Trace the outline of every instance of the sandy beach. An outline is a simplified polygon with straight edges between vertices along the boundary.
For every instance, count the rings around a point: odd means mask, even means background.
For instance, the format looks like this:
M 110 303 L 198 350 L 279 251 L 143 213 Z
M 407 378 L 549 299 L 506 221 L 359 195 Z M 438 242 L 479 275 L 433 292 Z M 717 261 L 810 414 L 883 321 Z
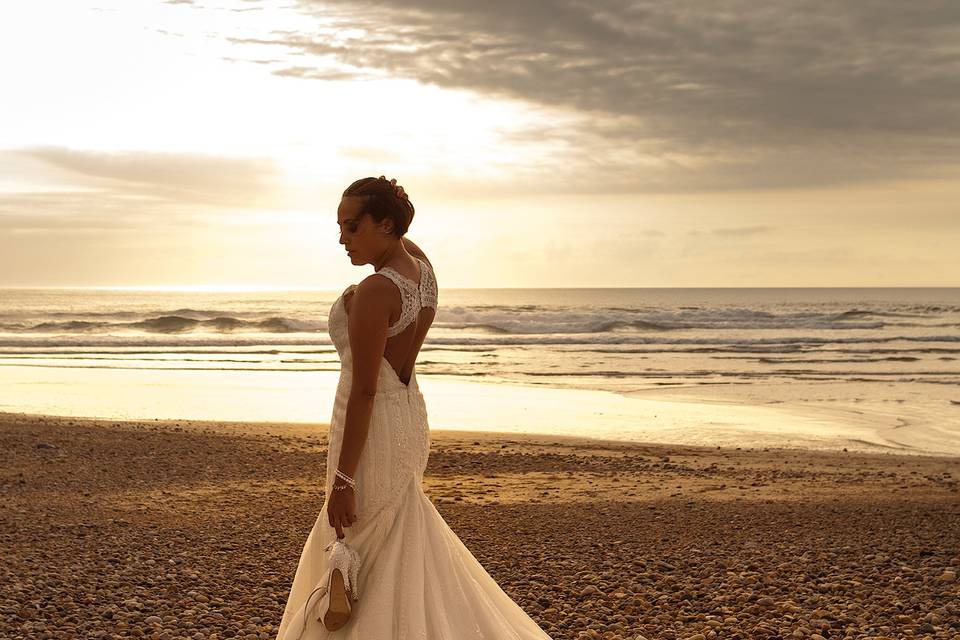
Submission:
M 453 529 L 504 589 L 555 639 L 850 638 L 960 638 L 960 458 L 749 448 L 683 447 L 555 437 L 434 430 L 424 489 Z M 322 506 L 327 425 L 98 420 L 0 413 L 3 563 L 0 599 L 0 638 L 274 638 L 302 545 Z

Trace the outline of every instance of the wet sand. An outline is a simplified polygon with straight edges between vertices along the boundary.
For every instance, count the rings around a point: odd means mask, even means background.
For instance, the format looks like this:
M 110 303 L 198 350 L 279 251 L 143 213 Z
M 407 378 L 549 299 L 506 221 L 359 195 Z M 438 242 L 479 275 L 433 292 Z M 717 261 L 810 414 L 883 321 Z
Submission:
M 555 640 L 587 638 L 960 638 L 960 458 L 749 448 L 678 447 L 561 437 L 434 430 L 424 488 L 443 516 L 495 579 Z M 0 638 L 274 638 L 303 543 L 323 503 L 327 425 L 95 420 L 0 413 L 0 526 L 4 561 L 0 566 Z

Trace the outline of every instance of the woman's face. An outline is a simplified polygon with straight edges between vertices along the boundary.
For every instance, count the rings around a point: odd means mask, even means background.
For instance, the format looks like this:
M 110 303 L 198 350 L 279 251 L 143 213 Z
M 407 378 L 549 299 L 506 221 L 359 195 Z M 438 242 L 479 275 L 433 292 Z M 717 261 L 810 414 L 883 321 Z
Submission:
M 344 245 L 352 264 L 365 264 L 371 261 L 373 257 L 381 255 L 392 237 L 384 233 L 386 220 L 376 224 L 369 215 L 360 216 L 362 198 L 343 196 L 338 210 L 338 224 L 340 228 L 340 244 Z

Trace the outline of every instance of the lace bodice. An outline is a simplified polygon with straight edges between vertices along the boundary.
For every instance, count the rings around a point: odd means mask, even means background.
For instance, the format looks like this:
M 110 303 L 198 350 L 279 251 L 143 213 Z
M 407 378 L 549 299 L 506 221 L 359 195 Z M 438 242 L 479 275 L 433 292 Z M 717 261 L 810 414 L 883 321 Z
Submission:
M 388 328 L 387 336 L 391 337 L 401 332 L 412 322 L 423 307 L 437 308 L 438 300 L 438 290 L 434 273 L 428 264 L 416 257 L 421 266 L 420 271 L 421 276 L 419 284 L 389 267 L 382 268 L 377 273 L 385 276 L 395 283 L 400 290 L 402 303 L 400 316 L 396 322 Z M 346 293 L 358 285 L 352 285 L 334 301 L 328 316 L 328 333 L 345 368 L 351 365 L 347 316 L 343 298 Z
M 375 273 L 386 276 L 397 285 L 401 293 L 402 307 L 401 314 L 396 323 L 388 328 L 387 337 L 395 336 L 404 330 L 417 316 L 423 307 L 437 308 L 437 284 L 433 273 L 428 264 L 419 258 L 415 258 L 420 263 L 420 281 L 419 285 L 411 279 L 404 276 L 391 267 L 383 267 Z

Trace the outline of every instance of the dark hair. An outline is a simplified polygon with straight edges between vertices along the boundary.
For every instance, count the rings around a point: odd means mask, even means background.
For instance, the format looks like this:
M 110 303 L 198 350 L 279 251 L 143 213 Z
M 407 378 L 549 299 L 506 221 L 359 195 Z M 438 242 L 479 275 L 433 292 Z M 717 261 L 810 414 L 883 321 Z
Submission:
M 386 179 L 367 177 L 355 181 L 343 192 L 343 196 L 363 198 L 360 213 L 361 217 L 366 212 L 377 223 L 389 217 L 393 221 L 393 235 L 401 237 L 406 233 L 414 216 L 415 208 L 406 196 L 402 198 L 398 197 L 392 184 Z

